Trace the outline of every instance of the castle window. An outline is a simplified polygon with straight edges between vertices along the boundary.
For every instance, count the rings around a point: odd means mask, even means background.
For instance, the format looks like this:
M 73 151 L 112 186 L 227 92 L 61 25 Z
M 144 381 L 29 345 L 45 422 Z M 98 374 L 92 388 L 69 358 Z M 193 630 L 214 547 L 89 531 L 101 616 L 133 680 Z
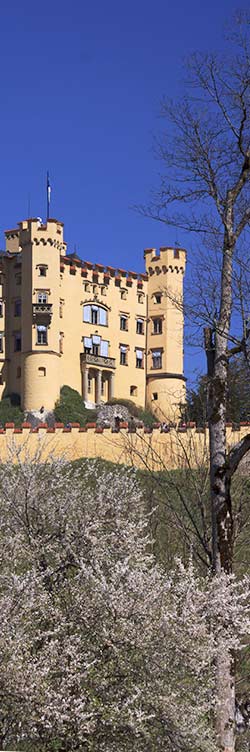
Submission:
M 144 320 L 138 318 L 136 322 L 136 333 L 139 334 L 143 334 L 144 332 Z
M 155 369 L 161 369 L 162 367 L 162 351 L 160 350 L 152 350 L 152 368 Z
M 47 303 L 48 297 L 46 292 L 40 291 L 37 295 L 37 302 L 43 304 L 43 303 Z
M 93 304 L 91 305 L 83 305 L 83 321 L 91 323 L 95 325 L 107 325 L 107 311 L 103 308 L 99 306 Z
M 138 293 L 138 303 L 141 304 L 144 302 L 144 294 L 142 293 Z
M 107 292 L 107 290 L 105 286 L 102 286 L 101 289 L 101 295 L 106 296 Z
M 0 317 L 3 317 L 3 302 L 4 301 L 0 300 Z
M 39 275 L 43 277 L 46 277 L 47 275 L 47 269 L 48 269 L 47 265 L 39 265 L 38 267 L 39 271 Z
M 102 340 L 101 339 L 100 348 L 100 355 L 103 357 L 108 357 L 108 341 Z
M 3 333 L 0 333 L 0 353 L 3 353 L 3 335 L 4 337 Z
M 62 318 L 63 316 L 63 304 L 64 302 L 61 298 L 59 305 L 59 317 Z
M 17 332 L 14 336 L 14 351 L 17 352 L 21 351 L 21 332 Z
M 157 401 L 158 399 L 158 393 L 153 393 L 152 396 L 153 401 Z
M 120 345 L 120 365 L 127 365 L 127 355 L 128 349 L 126 345 Z
M 127 290 L 123 289 L 120 289 L 121 297 L 122 300 L 126 300 L 127 296 Z
M 127 316 L 122 314 L 121 316 L 120 314 L 120 330 L 127 331 L 128 331 L 128 318 Z
M 90 292 L 90 285 L 87 281 L 87 284 L 85 281 L 84 286 L 84 291 L 86 292 Z
M 130 388 L 130 396 L 137 396 L 137 392 L 138 392 L 137 386 L 133 385 L 131 385 Z
M 17 371 L 16 376 L 18 380 L 21 376 L 21 369 L 20 365 L 17 369 Z
M 94 324 L 98 324 L 98 307 L 91 306 L 91 323 Z
M 98 292 L 98 286 L 97 285 L 93 285 L 93 294 L 95 294 L 95 296 Z
M 137 348 L 136 351 L 136 368 L 143 368 L 143 351 Z
M 84 337 L 84 352 L 87 353 L 91 353 L 92 351 L 92 338 L 90 337 Z
M 99 355 L 103 357 L 108 357 L 108 348 L 109 344 L 107 340 L 102 340 L 99 335 L 93 335 L 93 337 L 83 337 L 84 347 L 84 352 L 88 354 L 92 354 Z
M 100 351 L 100 347 L 101 337 L 98 335 L 93 335 L 92 338 L 92 351 L 94 355 L 99 355 Z
M 46 368 L 44 367 L 38 367 L 38 375 L 41 377 L 45 377 L 46 375 Z
M 35 344 L 42 345 L 47 345 L 48 341 L 47 335 L 47 331 L 48 327 L 45 325 L 37 325 L 36 329 L 37 331 L 37 343 Z
M 154 302 L 157 304 L 161 304 L 162 297 L 162 293 L 155 293 L 154 298 Z
M 16 299 L 14 303 L 14 316 L 17 317 L 21 316 L 21 299 Z
M 161 334 L 162 332 L 162 319 L 158 318 L 154 318 L 156 319 L 153 319 L 153 333 L 156 334 Z

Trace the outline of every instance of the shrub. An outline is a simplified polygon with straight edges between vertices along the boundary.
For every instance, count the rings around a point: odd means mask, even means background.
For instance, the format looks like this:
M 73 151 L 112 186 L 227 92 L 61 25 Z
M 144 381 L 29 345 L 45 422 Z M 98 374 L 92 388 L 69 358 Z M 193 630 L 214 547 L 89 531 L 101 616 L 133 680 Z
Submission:
M 56 421 L 64 423 L 65 425 L 72 422 L 78 422 L 82 427 L 88 422 L 95 421 L 97 415 L 96 410 L 88 410 L 85 406 L 81 395 L 74 389 L 66 385 L 61 388 L 60 394 L 60 398 L 55 406 L 54 413 Z
M 19 395 L 15 394 L 10 395 L 6 396 L 0 401 L 0 425 L 4 426 L 5 423 L 9 422 L 13 422 L 16 427 L 20 427 L 24 419 L 24 414 L 20 406 L 20 399 Z

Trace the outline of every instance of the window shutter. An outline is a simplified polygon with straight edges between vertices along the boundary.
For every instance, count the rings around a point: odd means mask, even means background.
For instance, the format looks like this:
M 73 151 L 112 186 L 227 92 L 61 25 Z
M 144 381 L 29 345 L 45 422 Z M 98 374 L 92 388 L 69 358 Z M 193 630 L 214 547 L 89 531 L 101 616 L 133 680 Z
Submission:
M 99 321 L 100 325 L 106 325 L 107 321 L 107 313 L 105 309 L 101 308 L 99 308 Z
M 92 338 L 86 337 L 84 337 L 84 346 L 89 349 L 92 349 Z
M 104 357 L 107 357 L 108 355 L 108 341 L 106 341 L 102 340 L 101 342 L 100 351 L 100 355 Z
M 83 309 L 83 321 L 87 322 L 91 322 L 91 307 L 89 305 L 85 305 Z

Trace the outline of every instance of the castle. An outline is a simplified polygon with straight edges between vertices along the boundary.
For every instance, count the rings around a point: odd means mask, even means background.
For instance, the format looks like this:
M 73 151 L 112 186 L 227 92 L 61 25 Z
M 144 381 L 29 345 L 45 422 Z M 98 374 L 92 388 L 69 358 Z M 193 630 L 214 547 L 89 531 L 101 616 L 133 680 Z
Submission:
M 81 260 L 76 253 L 66 254 L 66 245 L 63 235 L 63 223 L 49 218 L 45 224 L 36 218 L 20 222 L 17 228 L 6 231 L 6 250 L 0 254 L 0 396 L 13 393 L 20 395 L 21 405 L 25 411 L 40 410 L 52 410 L 64 383 L 80 392 L 88 407 L 113 398 L 131 399 L 139 406 L 149 406 L 160 420 L 173 418 L 179 411 L 179 406 L 185 399 L 185 379 L 183 375 L 183 322 L 182 301 L 186 254 L 184 250 L 164 247 L 157 254 L 155 249 L 145 249 L 145 274 Z

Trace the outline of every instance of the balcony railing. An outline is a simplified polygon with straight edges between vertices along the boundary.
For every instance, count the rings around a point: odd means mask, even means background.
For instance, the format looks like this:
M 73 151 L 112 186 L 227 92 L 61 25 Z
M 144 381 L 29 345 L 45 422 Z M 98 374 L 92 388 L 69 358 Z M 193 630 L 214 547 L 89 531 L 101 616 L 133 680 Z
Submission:
M 115 369 L 115 358 L 92 354 L 93 353 L 81 353 L 80 356 L 81 364 L 86 365 L 92 365 L 99 366 L 103 368 L 108 368 Z
M 46 303 L 33 303 L 32 306 L 32 311 L 33 319 L 34 323 L 38 323 L 40 322 L 46 324 L 50 324 L 52 315 L 52 304 Z

